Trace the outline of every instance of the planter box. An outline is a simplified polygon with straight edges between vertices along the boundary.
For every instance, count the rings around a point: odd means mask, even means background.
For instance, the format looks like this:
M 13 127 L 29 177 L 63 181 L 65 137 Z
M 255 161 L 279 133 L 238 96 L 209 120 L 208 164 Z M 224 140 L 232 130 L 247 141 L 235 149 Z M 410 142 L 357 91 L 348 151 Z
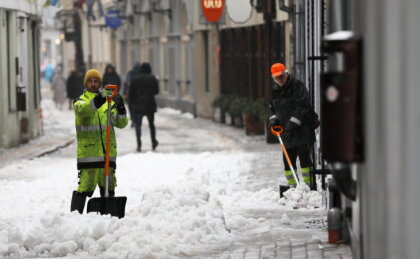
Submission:
M 222 122 L 221 119 L 221 109 L 219 108 L 215 108 L 214 110 L 213 117 L 213 121 L 221 123 Z
M 233 117 L 228 113 L 226 113 L 225 116 L 225 123 L 228 125 L 234 125 Z
M 221 112 L 223 111 L 219 108 L 215 108 L 214 110 L 213 117 L 213 121 L 221 123 L 225 123 L 225 114 L 227 113 Z
M 242 116 L 236 116 L 234 117 L 233 118 L 233 125 L 236 127 L 242 128 L 244 125 Z
M 264 123 L 260 121 L 254 117 L 246 113 L 244 113 L 243 116 L 243 122 L 246 136 L 247 135 L 263 135 L 264 133 Z

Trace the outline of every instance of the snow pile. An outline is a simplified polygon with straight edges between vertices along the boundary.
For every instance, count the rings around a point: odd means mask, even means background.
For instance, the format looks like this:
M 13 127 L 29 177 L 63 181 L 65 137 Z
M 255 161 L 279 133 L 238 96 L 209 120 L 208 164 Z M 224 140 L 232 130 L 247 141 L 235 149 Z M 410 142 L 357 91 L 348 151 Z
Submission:
M 309 187 L 305 184 L 300 184 L 295 188 L 291 188 L 283 193 L 283 197 L 279 199 L 279 204 L 283 205 L 289 208 L 317 208 L 321 207 L 322 197 L 321 193 L 317 191 L 310 191 Z
M 7 208 L 14 208 L 0 213 L 0 257 L 19 258 L 75 256 L 81 258 L 105 258 L 148 257 L 167 258 L 183 256 L 192 257 L 204 252 L 207 247 L 223 247 L 232 244 L 232 236 L 227 227 L 228 220 L 232 227 L 238 229 L 251 229 L 265 224 L 263 220 L 257 220 L 236 216 L 227 220 L 223 210 L 228 199 L 239 200 L 241 196 L 246 198 L 249 207 L 263 201 L 270 192 L 264 191 L 254 193 L 243 190 L 243 179 L 240 172 L 249 171 L 251 155 L 235 153 L 163 154 L 150 152 L 141 154 L 130 154 L 119 158 L 117 196 L 128 196 L 125 219 L 119 219 L 93 214 L 69 213 L 70 196 L 77 183 L 77 173 L 73 159 L 61 159 L 45 157 L 7 166 L 0 170 L 0 183 L 3 187 L 0 191 L 0 203 Z

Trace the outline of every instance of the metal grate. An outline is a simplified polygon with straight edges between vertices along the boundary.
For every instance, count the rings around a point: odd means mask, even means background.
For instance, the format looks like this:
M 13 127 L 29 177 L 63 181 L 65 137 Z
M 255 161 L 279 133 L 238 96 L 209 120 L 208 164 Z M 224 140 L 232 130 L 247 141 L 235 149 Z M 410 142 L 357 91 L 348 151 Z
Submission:
M 261 245 L 251 246 L 208 258 L 243 259 L 263 259 L 268 258 L 301 259 L 305 259 L 330 258 L 328 259 L 343 258 L 348 259 L 352 258 L 351 252 L 349 247 L 345 245 L 334 245 L 326 243 L 318 242 L 292 243 L 292 240 L 284 240 L 273 243 L 273 245 Z

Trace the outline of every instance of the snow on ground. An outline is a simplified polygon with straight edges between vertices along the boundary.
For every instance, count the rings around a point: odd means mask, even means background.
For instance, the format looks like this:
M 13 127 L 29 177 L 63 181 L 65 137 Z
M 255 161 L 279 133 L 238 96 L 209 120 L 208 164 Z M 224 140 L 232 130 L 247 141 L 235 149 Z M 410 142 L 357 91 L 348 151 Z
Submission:
M 168 153 L 151 152 L 131 153 L 119 156 L 117 173 L 118 181 L 116 196 L 128 196 L 125 219 L 118 219 L 106 215 L 69 213 L 71 193 L 77 185 L 75 157 L 49 156 L 16 162 L 0 169 L 0 203 L 3 208 L 0 212 L 0 257 L 11 258 L 32 258 L 55 257 L 78 258 L 166 258 L 189 257 L 202 258 L 260 242 L 269 242 L 283 238 L 300 241 L 326 241 L 326 232 L 321 229 L 308 229 L 302 224 L 307 215 L 325 215 L 324 211 L 314 208 L 320 201 L 320 194 L 297 188 L 286 193 L 286 199 L 279 199 L 277 188 L 256 172 L 254 163 L 264 156 L 264 152 L 245 152 L 239 150 L 231 151 Z M 50 107 L 50 115 L 56 118 L 55 123 L 46 124 L 47 131 L 59 127 L 66 128 L 74 127 L 70 111 L 59 112 Z M 160 111 L 169 116 L 178 116 L 187 120 L 193 119 L 168 110 Z M 291 208 L 300 204 L 298 211 Z M 93 196 L 99 195 L 97 190 Z
M 177 256 L 197 256 L 203 253 L 203 247 L 227 247 L 237 241 L 230 231 L 236 232 L 261 228 L 269 230 L 271 226 L 263 217 L 256 219 L 244 217 L 238 213 L 228 213 L 243 210 L 268 211 L 279 207 L 277 193 L 269 188 L 254 193 L 244 190 L 243 182 L 244 176 L 240 174 L 249 170 L 250 154 L 233 153 L 167 154 L 158 154 L 150 152 L 145 154 L 130 154 L 119 158 L 119 178 L 117 196 L 127 196 L 128 200 L 125 219 L 119 219 L 94 214 L 82 215 L 74 212 L 69 214 L 69 203 L 72 191 L 76 184 L 74 159 L 53 159 L 46 157 L 14 164 L 1 169 L 0 174 L 0 204 L 5 208 L 0 215 L 0 255 L 12 258 L 53 256 L 57 257 L 73 255 L 80 258 L 96 256 L 102 258 L 135 258 L 148 256 L 166 258 Z M 252 238 L 252 233 L 247 238 Z

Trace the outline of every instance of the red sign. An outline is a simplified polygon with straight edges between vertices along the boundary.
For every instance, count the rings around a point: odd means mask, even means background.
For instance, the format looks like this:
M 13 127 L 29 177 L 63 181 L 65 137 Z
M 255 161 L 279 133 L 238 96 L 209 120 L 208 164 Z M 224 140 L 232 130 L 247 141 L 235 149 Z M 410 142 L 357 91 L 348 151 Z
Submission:
M 225 5 L 225 1 L 223 0 L 201 0 L 201 6 L 203 14 L 208 21 L 213 22 L 217 22 L 223 13 L 223 10 Z

